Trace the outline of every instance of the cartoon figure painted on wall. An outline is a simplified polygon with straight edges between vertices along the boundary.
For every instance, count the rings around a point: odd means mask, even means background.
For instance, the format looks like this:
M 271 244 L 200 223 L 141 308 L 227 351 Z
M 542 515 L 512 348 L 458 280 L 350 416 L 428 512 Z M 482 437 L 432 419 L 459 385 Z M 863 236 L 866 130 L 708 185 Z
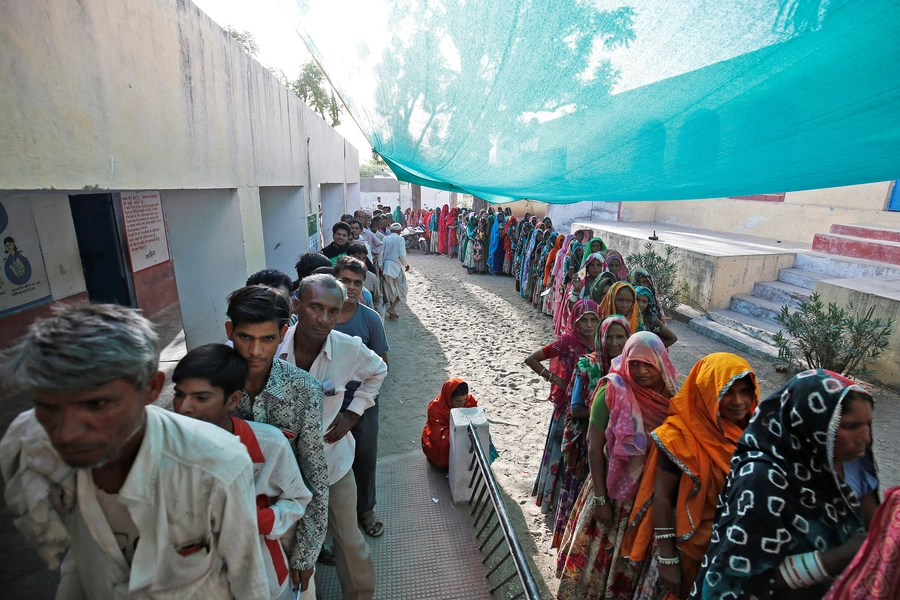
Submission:
M 3 239 L 4 249 L 7 256 L 4 262 L 4 272 L 8 280 L 15 285 L 21 285 L 27 282 L 31 277 L 32 272 L 30 263 L 26 257 L 24 257 L 16 246 L 14 238 L 8 237 Z

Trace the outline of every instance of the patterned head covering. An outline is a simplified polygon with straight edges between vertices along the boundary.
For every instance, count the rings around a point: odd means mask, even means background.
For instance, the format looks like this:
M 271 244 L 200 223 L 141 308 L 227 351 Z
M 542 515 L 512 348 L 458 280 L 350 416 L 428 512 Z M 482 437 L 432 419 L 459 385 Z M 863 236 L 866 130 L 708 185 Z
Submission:
M 711 515 L 715 499 L 724 486 L 733 452 L 746 424 L 736 424 L 720 416 L 720 400 L 737 380 L 750 376 L 755 389 L 754 399 L 749 407 L 748 416 L 755 411 L 759 397 L 759 390 L 752 368 L 746 360 L 734 354 L 722 352 L 708 355 L 696 363 L 679 391 L 671 400 L 668 415 L 664 423 L 650 434 L 653 440 L 647 460 L 650 465 L 656 465 L 660 451 L 682 470 L 675 505 L 676 542 L 679 549 L 699 563 L 710 542 L 711 522 L 703 515 Z M 635 509 L 621 552 L 633 562 L 643 562 L 648 555 L 653 537 L 652 507 L 657 472 L 654 468 L 644 474 L 635 502 Z
M 642 267 L 635 267 L 628 273 L 627 282 L 637 289 L 640 277 L 646 277 L 650 283 L 649 289 L 652 294 L 650 306 L 652 313 L 666 325 L 666 320 L 665 315 L 657 290 L 656 285 L 651 275 L 648 270 Z
M 608 290 L 612 286 L 618 282 L 616 276 L 608 271 L 604 271 L 597 277 L 591 287 L 590 296 L 593 300 L 599 304 L 602 304 Z M 606 286 L 608 286 L 606 291 L 601 294 L 601 289 Z
M 624 316 L 629 322 L 632 332 L 645 331 L 644 322 L 637 303 L 637 296 L 635 290 L 628 283 L 622 282 L 617 282 L 610 288 L 600 304 L 600 309 L 601 317 L 618 313 L 615 303 L 616 296 L 621 289 L 629 289 L 634 295 L 635 301 L 630 312 Z
M 603 269 L 612 272 L 616 275 L 619 281 L 626 281 L 629 272 L 625 264 L 625 260 L 619 252 L 614 250 L 610 250 L 606 252 L 606 262 Z M 614 259 L 618 260 L 620 265 L 618 271 L 613 272 L 609 267 L 610 262 Z
M 719 502 L 710 544 L 691 592 L 690 598 L 773 597 L 774 589 L 766 572 L 778 567 L 786 556 L 836 548 L 864 527 L 860 502 L 850 488 L 835 472 L 834 444 L 841 417 L 841 401 L 852 391 L 868 396 L 867 392 L 850 380 L 827 370 L 809 370 L 795 376 L 777 391 L 762 401 L 737 445 Z
M 604 379 L 607 383 L 605 397 L 610 414 L 609 424 L 606 431 L 607 450 L 609 455 L 607 467 L 607 490 L 610 497 L 619 500 L 630 500 L 634 498 L 640 481 L 648 448 L 648 433 L 660 425 L 665 420 L 669 406 L 669 398 L 677 392 L 677 373 L 660 338 L 651 332 L 637 332 L 630 336 L 623 350 L 620 361 Z M 665 395 L 639 385 L 633 379 L 630 365 L 632 361 L 646 362 L 659 371 L 669 395 Z
M 606 339 L 607 333 L 611 326 L 617 324 L 623 327 L 627 338 L 632 335 L 632 331 L 629 322 L 624 316 L 618 314 L 614 314 L 603 319 L 597 333 L 595 341 L 595 346 L 598 350 L 604 375 L 609 373 L 614 359 L 620 357 L 610 357 Z
M 593 340 L 584 337 L 575 325 L 587 314 L 593 314 L 597 317 L 597 304 L 588 299 L 583 299 L 575 303 L 569 315 L 566 332 L 559 336 L 551 346 L 560 357 L 551 361 L 550 371 L 566 382 L 566 387 L 557 387 L 555 383 L 551 383 L 550 399 L 556 406 L 555 415 L 558 417 L 562 415 L 569 403 L 567 392 L 568 385 L 573 375 L 578 359 L 582 356 L 594 351 Z
M 604 255 L 599 252 L 592 254 L 586 255 L 583 260 L 581 267 L 576 276 L 580 280 L 584 281 L 588 273 L 588 266 L 593 262 L 599 262 L 602 267 L 604 260 Z

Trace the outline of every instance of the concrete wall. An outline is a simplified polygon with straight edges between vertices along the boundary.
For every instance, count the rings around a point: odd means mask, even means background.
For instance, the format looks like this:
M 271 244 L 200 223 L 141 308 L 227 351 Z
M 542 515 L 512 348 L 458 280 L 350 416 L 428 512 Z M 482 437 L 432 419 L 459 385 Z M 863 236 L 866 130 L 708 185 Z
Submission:
M 0 194 L 56 190 L 67 193 L 131 190 L 160 190 L 167 213 L 168 230 L 188 346 L 220 339 L 226 295 L 271 259 L 282 270 L 304 247 L 305 215 L 317 214 L 320 202 L 339 214 L 346 210 L 350 185 L 358 183 L 359 152 L 188 0 L 156 0 L 127 4 L 96 0 L 74 2 L 34 1 L 4 3 L 0 23 L 0 184 Z M 46 246 L 48 271 L 62 277 L 54 291 L 83 293 L 84 283 L 70 273 L 81 273 L 78 252 L 60 252 Z M 50 230 L 56 239 L 59 219 L 70 213 L 50 208 L 34 213 L 38 231 Z M 74 231 L 63 232 L 55 243 L 74 242 Z M 290 198 L 278 196 L 279 187 L 295 190 Z M 320 185 L 330 191 L 326 200 L 319 197 Z M 289 224 L 277 222 L 277 218 L 303 221 Z
M 673 244 L 675 250 L 672 259 L 678 264 L 677 285 L 687 284 L 689 297 L 698 307 L 707 310 L 727 308 L 733 295 L 752 295 L 753 283 L 760 281 L 776 280 L 780 269 L 793 267 L 795 254 L 789 252 L 771 253 L 759 251 L 752 253 L 729 253 L 701 244 Z M 577 221 L 570 226 L 573 233 L 579 229 L 589 229 L 604 240 L 610 249 L 619 251 L 625 258 L 630 254 L 643 252 L 648 240 L 646 236 L 616 230 L 615 224 L 605 229 L 602 224 Z M 656 241 L 654 251 L 660 255 L 664 255 L 666 243 Z
M 600 221 L 607 220 L 614 221 L 618 219 L 619 203 L 611 202 L 596 202 L 587 201 L 570 204 L 548 204 L 546 213 L 551 219 L 557 231 L 568 230 L 571 224 L 576 220 L 587 221 Z
M 293 278 L 295 271 L 294 266 L 298 256 L 308 251 L 307 214 L 303 188 L 287 187 L 264 187 L 259 189 L 259 193 L 266 267 L 280 270 Z
M 620 221 L 653 221 L 719 231 L 761 236 L 774 239 L 810 243 L 815 234 L 828 232 L 831 225 L 857 223 L 900 229 L 900 212 L 885 211 L 893 181 L 861 185 L 786 193 L 784 202 L 771 202 L 725 198 L 698 200 L 658 202 L 621 202 Z
M 873 317 L 885 319 L 893 318 L 895 322 L 893 335 L 889 338 L 889 345 L 880 359 L 869 366 L 875 373 L 875 379 L 878 383 L 900 391 L 900 276 L 894 275 L 876 278 L 859 278 L 837 279 L 818 282 L 815 289 L 825 304 L 834 303 L 846 307 L 852 301 L 857 314 L 865 314 L 870 308 L 875 307 Z

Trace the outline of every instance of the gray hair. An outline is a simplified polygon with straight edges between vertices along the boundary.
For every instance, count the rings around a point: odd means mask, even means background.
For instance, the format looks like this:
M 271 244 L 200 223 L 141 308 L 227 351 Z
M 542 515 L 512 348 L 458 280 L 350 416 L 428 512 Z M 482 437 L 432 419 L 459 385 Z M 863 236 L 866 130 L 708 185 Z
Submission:
M 8 385 L 30 391 L 62 392 L 93 389 L 117 379 L 127 379 L 139 389 L 144 387 L 158 368 L 160 352 L 158 348 L 159 338 L 152 323 L 141 315 L 137 310 L 110 304 L 80 304 L 64 306 L 55 310 L 53 316 L 36 321 L 22 337 L 0 357 L 0 373 Z
M 299 281 L 298 288 L 296 292 L 296 296 L 298 300 L 302 300 L 304 292 L 308 289 L 313 287 L 319 285 L 328 290 L 340 290 L 342 297 L 342 302 L 346 301 L 348 296 L 346 286 L 331 275 L 322 273 L 324 274 L 317 274 L 305 277 Z

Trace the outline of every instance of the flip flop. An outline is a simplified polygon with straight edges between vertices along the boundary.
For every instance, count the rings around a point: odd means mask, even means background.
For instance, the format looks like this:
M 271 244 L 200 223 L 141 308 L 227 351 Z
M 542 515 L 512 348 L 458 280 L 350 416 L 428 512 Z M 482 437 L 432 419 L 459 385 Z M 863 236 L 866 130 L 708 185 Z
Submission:
M 385 528 L 384 523 L 373 513 L 369 518 L 360 521 L 360 522 L 366 535 L 375 538 L 379 537 L 384 534 Z
M 393 319 L 399 319 L 400 317 L 400 315 L 394 312 L 390 311 L 388 311 L 388 318 Z

